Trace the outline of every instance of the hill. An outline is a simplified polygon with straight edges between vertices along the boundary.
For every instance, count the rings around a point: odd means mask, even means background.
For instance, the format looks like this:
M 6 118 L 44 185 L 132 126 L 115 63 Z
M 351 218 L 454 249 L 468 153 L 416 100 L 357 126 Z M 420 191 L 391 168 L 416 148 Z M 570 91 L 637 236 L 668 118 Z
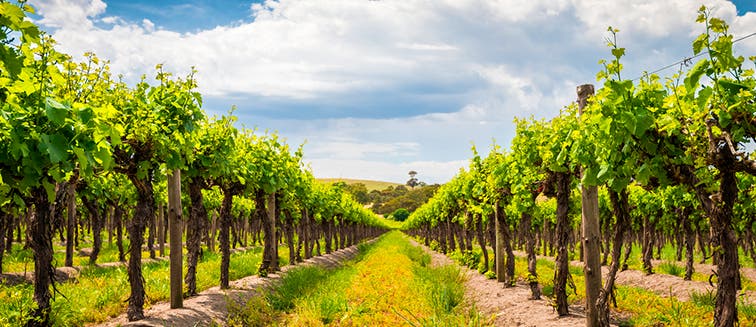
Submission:
M 316 178 L 316 181 L 325 184 L 331 184 L 335 182 L 343 181 L 347 184 L 355 184 L 359 183 L 364 184 L 368 192 L 375 190 L 383 190 L 391 186 L 395 187 L 402 184 L 390 182 L 369 180 L 352 179 L 344 178 Z

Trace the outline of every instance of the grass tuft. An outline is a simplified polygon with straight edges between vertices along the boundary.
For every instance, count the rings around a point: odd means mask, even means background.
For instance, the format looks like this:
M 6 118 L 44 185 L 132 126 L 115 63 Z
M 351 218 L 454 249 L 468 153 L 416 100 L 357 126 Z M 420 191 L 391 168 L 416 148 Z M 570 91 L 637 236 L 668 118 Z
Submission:
M 699 292 L 693 291 L 690 295 L 690 301 L 698 306 L 714 308 L 716 301 L 716 293 L 712 290 L 704 292 Z
M 663 273 L 671 275 L 680 277 L 684 276 L 685 272 L 685 268 L 671 261 L 666 261 L 662 263 L 657 267 L 663 272 Z

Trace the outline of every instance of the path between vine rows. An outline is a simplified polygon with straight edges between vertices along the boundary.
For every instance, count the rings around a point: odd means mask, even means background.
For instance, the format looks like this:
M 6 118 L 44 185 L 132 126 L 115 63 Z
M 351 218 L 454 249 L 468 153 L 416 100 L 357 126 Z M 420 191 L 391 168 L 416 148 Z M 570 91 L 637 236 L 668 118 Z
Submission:
M 474 302 L 476 309 L 488 317 L 494 315 L 494 326 L 531 326 L 538 327 L 585 326 L 585 318 L 584 309 L 579 305 L 570 306 L 570 315 L 560 318 L 548 299 L 544 297 L 540 300 L 530 300 L 531 292 L 528 284 L 518 281 L 515 287 L 505 288 L 494 279 L 489 279 L 478 272 L 465 267 L 460 267 L 465 277 L 466 297 Z M 419 246 L 432 256 L 432 265 L 457 265 L 452 259 L 445 255 L 434 251 L 422 244 L 417 243 L 414 239 L 410 239 L 413 245 Z
M 207 326 L 217 322 L 223 324 L 228 314 L 227 303 L 229 299 L 242 303 L 251 297 L 258 295 L 259 289 L 268 285 L 273 281 L 279 279 L 281 275 L 291 269 L 305 265 L 315 265 L 323 267 L 336 267 L 355 256 L 358 252 L 357 246 L 352 246 L 341 250 L 308 259 L 303 263 L 296 265 L 288 265 L 281 268 L 281 273 L 271 274 L 265 279 L 255 275 L 246 277 L 230 282 L 230 290 L 220 290 L 217 286 L 206 290 L 195 296 L 183 300 L 184 309 L 171 309 L 169 302 L 159 302 L 144 310 L 146 319 L 133 322 L 129 322 L 125 313 L 104 323 L 95 326 L 109 327 L 122 326 L 156 326 Z
M 473 301 L 475 308 L 487 317 L 493 317 L 495 326 L 540 326 L 550 327 L 563 326 L 585 326 L 585 317 L 580 306 L 572 306 L 570 316 L 560 318 L 547 299 L 534 301 L 529 299 L 530 291 L 526 284 L 520 283 L 511 288 L 504 288 L 494 280 L 490 280 L 476 271 L 461 267 L 466 280 L 465 285 L 467 299 Z M 256 276 L 249 276 L 230 283 L 231 289 L 223 291 L 216 287 L 203 291 L 198 295 L 184 300 L 184 309 L 171 309 L 168 302 L 157 303 L 145 310 L 145 319 L 134 322 L 128 322 L 125 313 L 98 326 L 203 326 L 210 325 L 214 322 L 222 324 L 228 315 L 227 300 L 231 299 L 241 303 L 250 297 L 259 295 L 259 289 L 280 278 L 281 274 L 271 274 L 267 279 Z M 358 251 L 356 245 L 342 250 L 309 259 L 304 263 L 326 267 L 336 267 L 355 256 Z M 449 257 L 434 251 L 410 239 L 413 244 L 421 247 L 431 256 L 433 265 L 457 265 Z M 282 267 L 282 273 L 301 265 Z
M 617 273 L 616 282 L 619 285 L 641 288 L 655 293 L 663 297 L 674 297 L 682 301 L 689 301 L 691 296 L 694 292 L 699 294 L 716 291 L 716 283 L 712 287 L 708 282 L 698 281 L 687 281 L 680 277 L 659 272 L 658 266 L 662 263 L 669 261 L 651 260 L 656 273 L 648 275 L 641 271 L 628 269 Z M 708 275 L 717 270 L 716 266 L 711 264 L 707 264 L 695 263 L 693 271 Z M 756 268 L 742 267 L 740 269 L 742 276 L 752 281 L 756 281 Z M 756 292 L 752 291 L 741 291 L 740 299 L 748 303 L 756 303 Z M 602 266 L 603 281 L 605 281 L 609 271 L 609 266 Z M 570 264 L 576 267 L 583 267 L 582 261 L 571 261 Z M 554 257 L 538 255 L 538 258 L 554 261 Z M 522 257 L 526 257 L 526 253 L 519 251 L 515 251 L 515 255 Z M 684 267 L 685 262 L 673 261 L 676 265 Z

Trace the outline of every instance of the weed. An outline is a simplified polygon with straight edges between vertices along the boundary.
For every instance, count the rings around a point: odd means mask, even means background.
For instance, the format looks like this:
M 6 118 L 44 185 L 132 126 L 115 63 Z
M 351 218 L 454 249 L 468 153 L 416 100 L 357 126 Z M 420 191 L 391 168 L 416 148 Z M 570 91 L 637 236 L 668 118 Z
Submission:
M 420 248 L 409 244 L 404 245 L 402 248 L 402 253 L 412 260 L 414 262 L 418 264 L 422 267 L 429 265 L 431 261 L 431 256 Z
M 745 318 L 749 320 L 753 320 L 756 319 L 756 306 L 755 304 L 747 303 L 744 299 L 743 301 L 742 299 L 738 301 L 738 313 L 740 317 Z
M 683 276 L 685 272 L 685 268 L 671 261 L 665 261 L 658 266 L 659 269 L 666 274 L 681 277 Z
M 227 297 L 226 301 L 229 314 L 227 322 L 227 326 L 248 326 L 252 327 L 263 326 L 269 326 L 274 322 L 277 315 L 275 311 L 271 305 L 261 297 L 257 296 L 253 296 L 243 305 L 238 304 L 237 302 Z
M 691 292 L 690 297 L 691 302 L 699 306 L 705 307 L 709 307 L 714 308 L 716 300 L 716 295 L 713 290 L 709 290 L 705 292 L 697 292 L 695 291 Z

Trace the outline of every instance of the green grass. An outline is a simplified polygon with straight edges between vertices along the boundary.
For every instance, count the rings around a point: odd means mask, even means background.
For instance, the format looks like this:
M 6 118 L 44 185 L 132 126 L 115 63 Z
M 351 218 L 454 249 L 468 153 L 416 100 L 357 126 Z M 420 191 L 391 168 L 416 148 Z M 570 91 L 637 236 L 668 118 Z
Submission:
M 479 326 L 486 323 L 475 309 L 463 306 L 464 298 L 464 281 L 460 269 L 454 266 L 431 267 L 431 257 L 418 247 L 413 246 L 398 232 L 390 232 L 371 245 L 362 245 L 358 256 L 337 269 L 329 270 L 315 267 L 299 268 L 286 274 L 268 293 L 258 298 L 266 299 L 261 304 L 257 298 L 244 305 L 232 308 L 229 319 L 229 326 L 256 326 L 267 325 L 304 326 L 341 325 L 355 326 L 371 325 L 448 326 Z
M 79 326 L 84 324 L 104 321 L 125 312 L 130 291 L 127 275 L 126 266 L 108 267 L 85 266 L 76 282 L 55 284 L 59 292 L 52 302 L 51 318 L 54 326 Z M 30 311 L 36 306 L 33 301 L 33 285 L 29 284 L 10 286 L 2 284 L 0 288 L 0 298 L 5 300 L 0 302 L 0 326 L 13 326 L 22 325 Z M 169 263 L 165 261 L 143 264 L 143 275 L 145 279 L 146 301 L 147 307 L 152 303 L 169 300 Z M 247 251 L 232 254 L 229 272 L 230 280 L 238 279 L 242 277 L 256 274 L 261 260 L 261 248 L 257 247 Z M 205 251 L 203 260 L 198 264 L 197 285 L 199 291 L 215 286 L 219 283 L 220 273 L 220 254 Z M 287 263 L 288 250 L 284 247 L 278 251 L 283 265 Z
M 672 261 L 666 261 L 658 265 L 658 267 L 659 271 L 665 274 L 681 277 L 683 277 L 685 273 L 685 267 L 679 265 Z

